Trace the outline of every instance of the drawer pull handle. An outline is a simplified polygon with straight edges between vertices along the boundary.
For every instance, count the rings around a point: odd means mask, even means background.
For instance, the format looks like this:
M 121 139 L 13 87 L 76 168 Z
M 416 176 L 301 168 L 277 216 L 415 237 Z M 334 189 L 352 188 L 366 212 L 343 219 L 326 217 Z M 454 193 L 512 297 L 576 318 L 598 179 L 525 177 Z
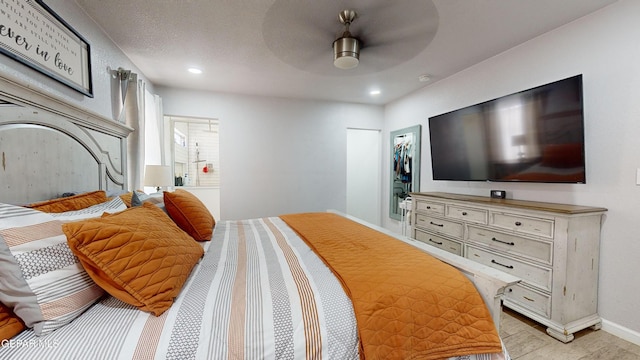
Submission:
M 431 221 L 430 220 L 430 224 L 433 225 L 440 227 L 442 227 L 445 225 L 443 224 L 438 224 Z
M 430 238 L 429 241 L 438 245 L 442 245 L 443 243 L 444 242 L 439 242 L 435 241 Z
M 431 206 L 426 206 L 426 209 L 431 209 Z
M 530 301 L 530 302 L 534 302 L 535 300 L 525 296 L 523 296 L 524 299 Z
M 515 221 L 515 226 L 520 226 L 523 224 L 521 222 L 517 221 L 516 223 Z
M 463 211 L 462 214 L 464 216 L 468 215 L 466 214 L 468 213 Z
M 498 239 L 494 237 L 490 240 L 497 242 L 512 246 L 516 245 L 515 244 L 514 242 L 508 242 L 501 240 Z
M 513 269 L 514 267 L 511 265 L 505 265 L 494 260 L 491 260 L 491 263 L 496 264 L 509 269 Z

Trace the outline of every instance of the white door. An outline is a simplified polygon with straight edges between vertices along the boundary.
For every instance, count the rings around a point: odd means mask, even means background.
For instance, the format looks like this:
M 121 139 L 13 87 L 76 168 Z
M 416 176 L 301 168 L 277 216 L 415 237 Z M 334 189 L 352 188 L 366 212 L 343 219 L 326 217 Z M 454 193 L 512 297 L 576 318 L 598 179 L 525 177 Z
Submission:
M 346 206 L 348 214 L 377 225 L 381 225 L 381 130 L 369 129 L 347 129 L 347 197 Z

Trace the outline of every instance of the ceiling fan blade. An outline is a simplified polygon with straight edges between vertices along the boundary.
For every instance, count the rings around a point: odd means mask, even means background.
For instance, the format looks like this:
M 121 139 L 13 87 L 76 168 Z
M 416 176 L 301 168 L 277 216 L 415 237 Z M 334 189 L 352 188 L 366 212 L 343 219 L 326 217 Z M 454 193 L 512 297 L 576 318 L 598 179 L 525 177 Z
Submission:
M 423 1 L 421 6 L 413 11 L 408 12 L 403 8 L 390 4 L 384 8 L 380 7 L 374 12 L 363 14 L 358 23 L 354 24 L 352 32 L 363 41 L 363 47 L 370 46 L 375 46 L 392 42 L 396 43 L 404 41 L 408 38 L 422 35 L 422 44 L 418 44 L 419 38 L 416 37 L 413 46 L 422 45 L 423 48 L 430 43 L 438 29 L 439 21 L 437 10 L 431 1 Z
M 361 75 L 370 72 L 383 70 L 400 64 L 416 56 L 431 42 L 438 26 L 438 13 L 432 0 L 351 0 L 348 6 L 338 2 L 286 0 L 276 0 L 267 12 L 262 28 L 263 38 L 268 48 L 282 61 L 301 70 L 319 74 L 341 76 Z M 333 67 L 333 56 L 332 45 L 345 29 L 338 19 L 338 14 L 344 10 L 353 10 L 358 14 L 349 27 L 351 34 L 363 43 L 359 62 L 371 65 L 358 67 L 347 72 Z

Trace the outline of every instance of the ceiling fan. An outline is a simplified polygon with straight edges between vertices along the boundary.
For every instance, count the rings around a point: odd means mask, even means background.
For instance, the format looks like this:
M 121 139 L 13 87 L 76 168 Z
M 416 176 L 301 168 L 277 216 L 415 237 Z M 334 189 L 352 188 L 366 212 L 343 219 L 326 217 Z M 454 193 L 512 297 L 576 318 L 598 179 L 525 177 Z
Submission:
M 340 38 L 336 39 L 333 44 L 334 56 L 334 66 L 344 70 L 351 69 L 357 66 L 359 62 L 360 48 L 360 40 L 352 36 L 349 30 L 351 23 L 356 19 L 357 15 L 356 11 L 352 10 L 342 10 L 338 16 L 338 20 L 345 26 L 345 30 Z
M 275 0 L 267 12 L 263 24 L 262 32 L 265 43 L 275 56 L 285 63 L 307 72 L 331 76 L 355 76 L 379 72 L 401 64 L 413 58 L 427 47 L 436 34 L 439 22 L 438 12 L 432 0 L 355 0 L 330 2 L 316 1 Z M 351 68 L 344 72 L 342 68 Z

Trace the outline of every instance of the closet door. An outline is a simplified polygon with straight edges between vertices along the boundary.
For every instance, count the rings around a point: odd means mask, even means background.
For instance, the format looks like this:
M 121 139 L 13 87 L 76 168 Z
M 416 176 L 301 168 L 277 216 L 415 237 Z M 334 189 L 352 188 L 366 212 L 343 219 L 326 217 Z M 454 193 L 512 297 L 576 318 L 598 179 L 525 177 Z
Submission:
M 346 206 L 348 214 L 377 225 L 381 225 L 381 130 L 369 129 L 347 129 L 347 197 Z

